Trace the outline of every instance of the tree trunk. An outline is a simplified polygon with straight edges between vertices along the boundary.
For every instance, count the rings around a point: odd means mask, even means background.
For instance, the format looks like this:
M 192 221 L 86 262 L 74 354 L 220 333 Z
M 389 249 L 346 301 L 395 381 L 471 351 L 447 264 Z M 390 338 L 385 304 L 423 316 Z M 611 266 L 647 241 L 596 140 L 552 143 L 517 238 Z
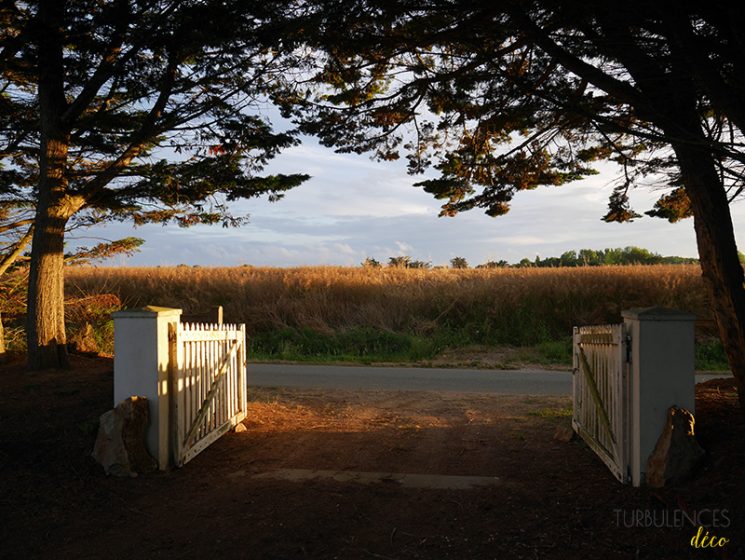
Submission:
M 717 322 L 720 335 L 737 386 L 740 405 L 745 411 L 745 289 L 743 285 L 745 277 L 739 260 L 728 200 L 723 186 L 716 172 L 710 151 L 703 147 L 687 144 L 673 144 L 680 167 L 684 184 L 692 205 L 699 256 L 704 280 Z
M 68 367 L 64 313 L 64 238 L 66 225 L 70 217 L 82 207 L 84 202 L 81 197 L 67 194 L 67 182 L 65 174 L 65 166 L 68 150 L 68 139 L 62 135 L 62 139 L 53 134 L 42 135 L 42 152 L 40 170 L 39 193 L 36 210 L 28 286 L 27 331 L 28 361 L 31 369 Z
M 671 79 L 662 81 L 652 78 L 640 70 L 635 76 L 654 103 L 658 122 L 675 153 L 684 187 L 691 202 L 698 250 L 704 282 L 717 323 L 720 336 L 731 369 L 734 376 L 741 408 L 745 411 L 745 277 L 739 258 L 727 193 L 717 169 L 711 141 L 703 131 L 697 88 L 691 78 L 688 58 L 685 52 L 680 52 L 680 45 L 673 42 Z M 645 68 L 636 64 L 636 68 Z
M 66 108 L 62 38 L 60 34 L 64 18 L 65 2 L 58 0 L 43 0 L 39 2 L 37 37 L 39 52 L 39 116 L 41 137 L 39 159 L 39 182 L 28 289 L 27 334 L 29 368 L 34 369 L 68 366 L 64 317 L 64 234 L 67 221 L 81 206 L 73 203 L 67 191 L 68 185 L 66 172 L 69 144 L 69 132 L 62 127 L 61 116 Z
M 67 219 L 53 206 L 40 204 L 37 210 L 37 218 L 32 246 L 30 272 L 28 283 L 27 337 L 29 367 L 36 370 L 48 368 L 63 368 L 69 366 L 66 345 L 66 338 L 64 316 L 64 232 Z

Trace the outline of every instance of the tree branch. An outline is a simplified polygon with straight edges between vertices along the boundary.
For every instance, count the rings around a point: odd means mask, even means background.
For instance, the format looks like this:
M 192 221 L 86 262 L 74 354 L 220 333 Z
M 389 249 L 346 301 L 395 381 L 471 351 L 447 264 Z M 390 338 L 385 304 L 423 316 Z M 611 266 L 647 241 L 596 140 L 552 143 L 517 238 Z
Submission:
M 24 249 L 32 239 L 34 228 L 34 224 L 32 223 L 27 231 L 16 244 L 14 249 L 3 258 L 0 262 L 0 275 L 1 277 L 19 257 Z
M 591 83 L 596 87 L 635 107 L 646 107 L 647 103 L 636 89 L 629 84 L 611 76 L 594 66 L 585 62 L 569 52 L 555 42 L 547 33 L 531 20 L 527 14 L 520 12 L 511 12 L 511 16 L 517 26 L 521 29 L 543 50 L 568 70 Z
M 34 218 L 29 218 L 31 219 L 26 219 L 4 225 L 0 225 L 0 233 L 4 233 L 16 229 L 25 225 L 29 225 L 34 223 Z
M 122 62 L 117 62 L 124 40 L 124 32 L 128 23 L 128 6 L 128 2 L 120 0 L 116 4 L 115 11 L 119 12 L 116 17 L 117 25 L 115 30 L 99 65 L 91 77 L 74 100 L 70 104 L 61 118 L 64 125 L 69 126 L 82 114 L 97 95 L 99 90 L 112 76 L 116 68 Z M 135 45 L 128 53 L 128 58 L 132 56 L 139 48 Z
M 157 100 L 152 107 L 139 130 L 134 133 L 129 145 L 119 157 L 87 184 L 83 189 L 83 195 L 88 202 L 92 201 L 98 192 L 102 189 L 111 181 L 118 176 L 121 170 L 129 165 L 132 160 L 140 153 L 156 131 L 155 124 L 165 108 L 170 97 L 175 80 L 178 64 L 174 55 L 169 57 L 169 62 L 163 77 L 163 84 Z

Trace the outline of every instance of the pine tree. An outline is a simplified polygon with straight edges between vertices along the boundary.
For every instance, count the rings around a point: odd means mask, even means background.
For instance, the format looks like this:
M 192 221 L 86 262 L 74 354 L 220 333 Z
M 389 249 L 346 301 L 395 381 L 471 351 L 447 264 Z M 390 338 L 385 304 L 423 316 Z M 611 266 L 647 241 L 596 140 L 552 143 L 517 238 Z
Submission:
M 291 132 L 274 132 L 267 121 L 251 111 L 263 101 L 268 84 L 282 72 L 275 50 L 279 35 L 272 25 L 284 9 L 282 3 L 229 0 L 142 1 L 136 0 L 41 0 L 34 2 L 4 2 L 0 8 L 0 207 L 34 208 L 27 333 L 30 365 L 35 368 L 60 366 L 66 363 L 63 299 L 64 237 L 69 228 L 112 220 L 132 220 L 135 224 L 176 222 L 183 226 L 220 223 L 226 226 L 242 224 L 243 217 L 231 215 L 228 202 L 266 194 L 273 201 L 308 177 L 304 175 L 259 175 L 268 160 L 297 141 Z

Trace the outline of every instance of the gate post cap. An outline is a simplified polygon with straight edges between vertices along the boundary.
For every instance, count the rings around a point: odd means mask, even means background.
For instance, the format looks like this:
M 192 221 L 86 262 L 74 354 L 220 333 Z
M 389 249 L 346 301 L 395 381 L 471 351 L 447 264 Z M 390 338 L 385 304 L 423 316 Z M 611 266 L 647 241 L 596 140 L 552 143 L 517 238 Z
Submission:
M 670 308 L 655 306 L 650 307 L 640 307 L 623 310 L 621 314 L 624 319 L 634 319 L 642 321 L 692 321 L 696 320 L 696 315 L 686 312 Z
M 128 309 L 112 313 L 112 318 L 136 318 L 157 317 L 180 316 L 182 313 L 182 309 L 157 306 L 153 306 L 149 305 L 141 308 Z

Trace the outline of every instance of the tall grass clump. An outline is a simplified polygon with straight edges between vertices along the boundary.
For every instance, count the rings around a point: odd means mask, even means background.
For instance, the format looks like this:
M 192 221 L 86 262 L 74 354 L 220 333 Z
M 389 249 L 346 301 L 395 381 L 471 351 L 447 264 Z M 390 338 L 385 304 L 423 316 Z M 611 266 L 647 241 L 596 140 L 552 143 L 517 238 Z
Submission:
M 182 308 L 185 313 L 200 313 L 215 305 L 223 305 L 227 322 L 245 322 L 256 351 L 275 357 L 299 355 L 340 355 L 433 354 L 445 347 L 472 344 L 527 346 L 566 339 L 575 325 L 620 322 L 622 309 L 662 305 L 695 313 L 705 322 L 711 318 L 698 265 L 660 265 L 656 266 L 615 266 L 576 268 L 437 269 L 313 267 L 293 268 L 244 267 L 220 268 L 187 267 L 129 268 L 70 268 L 67 273 L 66 289 L 69 295 L 114 293 L 126 307 L 157 305 Z

